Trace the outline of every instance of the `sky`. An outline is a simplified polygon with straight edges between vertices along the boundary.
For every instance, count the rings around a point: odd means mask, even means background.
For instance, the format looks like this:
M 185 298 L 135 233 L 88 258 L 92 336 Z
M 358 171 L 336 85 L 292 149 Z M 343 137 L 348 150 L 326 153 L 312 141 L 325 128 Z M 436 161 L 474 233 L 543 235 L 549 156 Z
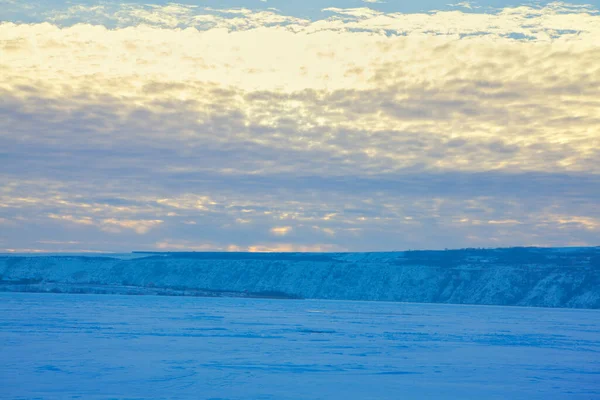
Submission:
M 157 2 L 145 1 L 40 1 L 0 0 L 0 252 L 248 251 L 382 251 L 476 247 L 600 245 L 600 2 L 485 2 L 337 0 L 327 1 L 246 0 Z

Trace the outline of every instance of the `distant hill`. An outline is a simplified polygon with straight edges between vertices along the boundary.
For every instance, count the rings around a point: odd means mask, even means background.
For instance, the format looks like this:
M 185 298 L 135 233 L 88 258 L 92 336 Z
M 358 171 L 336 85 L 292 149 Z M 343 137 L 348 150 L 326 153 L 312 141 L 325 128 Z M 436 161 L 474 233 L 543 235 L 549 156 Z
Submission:
M 517 247 L 497 249 L 474 249 L 361 253 L 248 253 L 198 252 L 135 252 L 129 255 L 116 254 L 31 256 L 27 255 L 0 255 L 0 291 L 45 291 L 60 292 L 221 296 L 396 301 L 411 302 L 589 308 L 600 308 L 600 247 L 554 248 Z

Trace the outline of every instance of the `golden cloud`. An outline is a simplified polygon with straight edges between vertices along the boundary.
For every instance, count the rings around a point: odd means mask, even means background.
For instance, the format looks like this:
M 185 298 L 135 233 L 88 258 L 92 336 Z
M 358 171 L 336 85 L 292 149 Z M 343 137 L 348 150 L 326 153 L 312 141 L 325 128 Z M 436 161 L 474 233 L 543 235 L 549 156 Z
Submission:
M 6 22 L 0 25 L 1 70 L 0 91 L 19 100 L 33 113 L 52 104 L 59 116 L 81 107 L 119 98 L 128 106 L 112 110 L 114 118 L 92 128 L 97 131 L 96 140 L 112 133 L 118 120 L 130 118 L 132 112 L 169 113 L 178 101 L 196 115 L 188 123 L 206 124 L 226 117 L 232 133 L 205 136 L 172 120 L 168 135 L 183 141 L 240 142 L 304 152 L 322 151 L 353 165 L 365 165 L 367 169 L 395 171 L 423 164 L 436 170 L 581 171 L 599 173 L 600 125 L 600 70 L 596 61 L 600 56 L 600 16 L 588 9 L 565 10 L 557 4 L 540 9 L 526 8 L 506 9 L 496 14 L 467 14 L 456 11 L 427 14 L 385 14 L 365 8 L 328 10 L 345 18 L 316 21 L 297 31 L 261 23 L 260 27 L 245 30 L 209 29 L 166 29 L 144 25 L 115 29 L 83 24 L 62 28 L 48 23 L 21 25 Z M 161 11 L 155 7 L 150 11 L 182 16 L 186 11 L 173 5 Z M 409 33 L 405 36 L 387 36 L 377 32 L 401 27 Z M 264 165 L 271 171 L 284 169 L 284 165 Z M 153 139 L 164 137 L 166 131 L 159 131 Z M 523 41 L 513 38 L 516 34 L 529 38 Z M 234 168 L 223 168 L 223 172 L 240 172 Z M 244 18 L 255 13 L 239 11 Z
M 156 6 L 127 5 L 114 12 L 109 5 L 79 6 L 52 16 L 52 23 L 0 23 L 0 97 L 5 111 L 0 121 L 0 139 L 17 155 L 25 154 L 33 174 L 56 170 L 76 174 L 71 165 L 86 167 L 104 187 L 82 186 L 84 178 L 68 188 L 59 175 L 31 187 L 16 167 L 5 175 L 7 184 L 0 186 L 0 209 L 14 214 L 24 212 L 32 220 L 41 217 L 68 224 L 89 225 L 105 231 L 133 231 L 141 235 L 171 220 L 191 231 L 191 221 L 220 227 L 229 222 L 238 230 L 260 225 L 266 241 L 270 235 L 302 234 L 302 223 L 338 239 L 346 234 L 432 226 L 428 218 L 456 229 L 494 230 L 498 237 L 479 232 L 481 237 L 503 243 L 518 238 L 511 228 L 559 227 L 588 232 L 598 231 L 598 217 L 593 208 L 593 189 L 569 188 L 558 209 L 520 210 L 518 204 L 497 204 L 501 191 L 481 180 L 481 191 L 471 185 L 460 199 L 452 199 L 460 190 L 447 183 L 460 173 L 474 181 L 477 173 L 491 174 L 508 187 L 513 183 L 501 176 L 520 176 L 523 187 L 529 174 L 547 174 L 546 195 L 553 176 L 579 176 L 583 185 L 593 185 L 600 172 L 600 14 L 591 7 L 553 3 L 545 7 L 510 7 L 493 13 L 436 12 L 416 14 L 384 13 L 367 8 L 325 10 L 329 18 L 312 22 L 267 11 L 240 9 L 218 10 L 178 5 Z M 430 190 L 406 198 L 394 179 L 415 172 L 439 177 Z M 139 194 L 102 179 L 119 176 L 124 171 L 146 184 Z M 293 245 L 245 245 L 240 250 L 299 249 Z M 269 188 L 287 186 L 288 177 L 294 177 L 295 193 L 279 194 Z M 354 188 L 352 192 L 325 200 L 335 185 Z M 583 199 L 577 211 L 568 211 L 570 195 Z M 206 248 L 203 244 L 173 242 L 174 248 Z M 106 202 L 118 189 L 129 193 L 127 198 Z M 65 21 L 84 16 L 89 22 L 69 26 Z M 181 190 L 171 194 L 169 184 L 181 182 Z M 409 179 L 407 184 L 418 191 L 420 184 Z M 527 186 L 514 192 L 528 197 Z M 115 29 L 99 25 L 112 19 Z M 140 149 L 140 155 L 120 149 Z M 210 245 L 226 250 L 229 244 Z M 95 193 L 89 199 L 77 193 Z M 313 176 L 323 180 L 307 182 Z
M 280 227 L 274 227 L 270 229 L 270 232 L 275 235 L 278 236 L 284 236 L 288 234 L 292 229 L 292 227 L 288 226 L 282 226 Z

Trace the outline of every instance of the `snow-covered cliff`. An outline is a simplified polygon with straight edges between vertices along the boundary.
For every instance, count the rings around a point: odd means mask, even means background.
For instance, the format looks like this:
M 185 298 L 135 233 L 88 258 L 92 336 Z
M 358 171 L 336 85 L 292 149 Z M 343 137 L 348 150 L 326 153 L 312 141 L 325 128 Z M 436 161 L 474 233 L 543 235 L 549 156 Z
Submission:
M 0 290 L 42 290 L 45 284 L 54 287 L 74 285 L 85 290 L 101 287 L 119 287 L 119 293 L 130 287 L 174 290 L 185 295 L 191 290 L 234 293 L 273 293 L 308 298 L 470 304 L 486 304 L 561 307 L 600 308 L 600 247 L 554 249 L 522 248 L 481 250 L 477 249 L 380 253 L 152 253 L 129 256 L 16 256 L 12 255 L 0 256 Z

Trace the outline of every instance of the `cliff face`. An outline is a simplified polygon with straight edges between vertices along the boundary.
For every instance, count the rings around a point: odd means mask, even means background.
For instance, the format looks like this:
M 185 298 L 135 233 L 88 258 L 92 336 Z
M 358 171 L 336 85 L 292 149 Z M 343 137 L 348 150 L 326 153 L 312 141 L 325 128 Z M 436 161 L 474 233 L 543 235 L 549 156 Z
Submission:
M 524 248 L 484 250 L 421 251 L 386 253 L 310 253 L 273 253 L 269 254 L 243 253 L 150 253 L 139 257 L 39 256 L 0 256 L 0 290 L 35 290 L 45 285 L 87 285 L 90 291 L 98 287 L 146 287 L 185 290 L 192 289 L 236 293 L 275 293 L 306 298 L 446 303 L 591 308 L 600 308 L 600 248 L 556 249 Z

